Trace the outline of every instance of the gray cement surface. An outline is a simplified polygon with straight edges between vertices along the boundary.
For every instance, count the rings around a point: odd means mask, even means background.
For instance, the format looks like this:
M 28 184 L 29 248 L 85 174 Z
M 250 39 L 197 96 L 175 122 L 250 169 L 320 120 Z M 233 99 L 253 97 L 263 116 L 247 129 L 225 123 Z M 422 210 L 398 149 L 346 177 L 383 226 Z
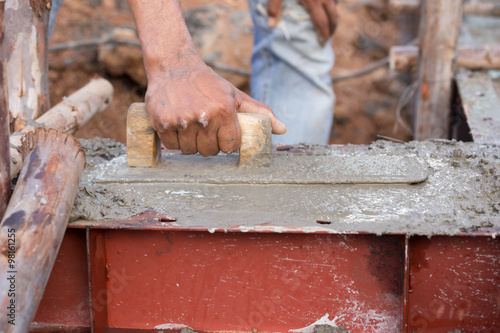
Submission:
M 401 144 L 378 141 L 369 146 L 297 146 L 287 151 L 278 151 L 273 158 L 273 167 L 267 171 L 240 171 L 235 165 L 237 156 L 218 156 L 207 160 L 199 156 L 166 155 L 162 168 L 126 170 L 124 154 L 116 157 L 117 145 L 104 141 L 104 147 L 83 142 L 93 158 L 85 172 L 72 214 L 72 220 L 102 221 L 108 219 L 125 219 L 149 210 L 175 217 L 179 228 L 204 227 L 210 231 L 221 231 L 236 227 L 243 232 L 264 229 L 273 232 L 285 232 L 291 228 L 300 228 L 305 232 L 324 232 L 339 233 L 366 232 L 378 234 L 388 234 L 452 235 L 464 231 L 485 228 L 500 228 L 500 146 L 439 140 Z M 110 158 L 101 157 L 97 161 L 93 149 L 101 150 L 100 156 L 105 156 L 106 146 L 111 148 Z M 173 166 L 180 158 L 183 163 Z

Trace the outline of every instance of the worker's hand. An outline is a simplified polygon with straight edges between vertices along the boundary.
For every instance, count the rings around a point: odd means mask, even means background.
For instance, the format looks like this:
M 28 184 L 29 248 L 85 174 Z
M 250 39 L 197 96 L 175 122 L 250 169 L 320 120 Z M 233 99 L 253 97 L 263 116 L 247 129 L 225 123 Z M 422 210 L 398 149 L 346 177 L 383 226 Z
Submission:
M 220 150 L 226 153 L 233 153 L 239 148 L 241 141 L 241 134 L 236 112 L 264 114 L 271 119 L 273 134 L 282 134 L 286 132 L 286 127 L 274 115 L 269 107 L 253 99 L 219 76 L 200 59 L 185 63 L 170 69 L 163 69 L 154 73 L 148 72 L 148 88 L 146 94 L 146 107 L 153 127 L 157 132 L 163 144 L 169 149 L 180 149 L 185 154 L 194 154 L 198 152 L 204 156 L 216 155 Z
M 316 28 L 319 40 L 323 46 L 327 43 L 328 39 L 332 36 L 336 29 L 339 16 L 336 3 L 336 0 L 301 0 L 302 5 L 307 9 Z M 268 24 L 272 29 L 277 25 L 280 19 L 281 15 L 282 0 L 268 0 L 268 6 L 267 10 L 268 14 Z

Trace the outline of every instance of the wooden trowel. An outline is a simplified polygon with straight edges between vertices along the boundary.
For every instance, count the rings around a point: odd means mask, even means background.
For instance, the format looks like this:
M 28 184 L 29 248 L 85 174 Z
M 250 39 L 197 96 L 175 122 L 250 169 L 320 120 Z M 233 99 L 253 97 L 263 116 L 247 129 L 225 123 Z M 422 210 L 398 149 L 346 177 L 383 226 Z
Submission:
M 424 181 L 428 175 L 428 169 L 425 164 L 410 156 L 393 156 L 361 154 L 340 154 L 324 146 L 311 146 L 310 153 L 295 153 L 283 151 L 273 151 L 271 135 L 271 122 L 268 117 L 256 114 L 238 114 L 242 137 L 238 162 L 236 163 L 236 156 L 229 155 L 206 157 L 200 155 L 164 154 L 162 159 L 160 139 L 151 125 L 144 103 L 135 103 L 130 106 L 127 118 L 127 159 L 113 161 L 95 181 L 106 183 L 190 183 L 233 184 L 245 183 L 256 184 L 302 184 L 306 185 L 325 184 L 412 184 Z M 142 168 L 155 168 L 154 172 L 145 172 Z

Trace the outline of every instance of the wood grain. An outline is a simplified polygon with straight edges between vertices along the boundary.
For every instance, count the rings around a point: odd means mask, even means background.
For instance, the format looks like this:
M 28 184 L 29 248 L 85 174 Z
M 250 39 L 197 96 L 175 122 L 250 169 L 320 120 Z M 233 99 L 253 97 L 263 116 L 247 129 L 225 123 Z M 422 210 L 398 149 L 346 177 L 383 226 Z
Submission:
M 272 139 L 271 132 L 272 132 L 270 119 L 266 116 L 257 114 L 243 113 L 239 113 L 238 118 L 242 135 L 241 145 L 239 152 L 239 165 L 246 167 L 266 167 L 270 166 L 272 154 Z
M 36 119 L 50 108 L 48 84 L 48 24 L 51 5 L 52 0 L 32 0 L 28 1 L 6 0 L 5 4 L 4 21 L 5 37 L 2 48 L 4 63 L 4 84 L 6 88 L 7 104 L 10 115 L 11 131 L 17 131 L 23 128 L 26 121 Z
M 459 34 L 462 21 L 462 0 L 449 0 L 445 1 L 423 0 L 422 7 L 419 37 L 420 41 L 419 68 L 419 89 L 417 95 L 417 100 L 414 135 L 416 140 L 424 140 L 434 138 L 447 138 L 449 134 L 449 122 L 452 82 L 454 76 L 457 44 Z
M 22 130 L 11 135 L 10 140 L 10 154 L 11 158 L 10 171 L 11 178 L 16 177 L 22 167 L 23 159 L 19 149 L 21 147 L 23 138 L 26 134 L 35 130 L 36 126 L 42 126 L 48 128 L 54 128 L 72 134 L 82 126 L 86 124 L 94 115 L 102 111 L 110 104 L 113 97 L 113 88 L 110 82 L 104 79 L 93 79 L 86 85 L 66 98 L 60 103 L 55 106 L 29 126 L 25 126 Z
M 485 1 L 487 0 L 464 0 L 463 3 L 463 10 L 464 14 L 469 15 L 496 16 L 500 16 L 500 2 L 493 0 Z M 391 11 L 399 13 L 412 12 L 418 11 L 423 0 L 389 0 L 389 8 Z
M 156 167 L 161 159 L 161 143 L 157 134 L 151 126 L 148 114 L 144 103 L 134 103 L 129 108 L 127 116 L 127 162 L 129 167 Z
M 22 151 L 25 161 L 15 189 L 0 226 L 0 303 L 3 307 L 11 303 L 12 296 L 8 295 L 11 283 L 6 277 L 15 276 L 15 302 L 16 312 L 14 325 L 7 323 L 11 318 L 4 314 L 0 318 L 0 332 L 27 332 L 34 317 L 62 241 L 74 201 L 81 175 L 85 165 L 85 154 L 78 141 L 66 133 L 52 129 L 39 128 L 34 132 L 28 133 L 23 141 Z M 14 256 L 14 262 L 8 262 L 9 256 Z
M 5 102 L 4 93 L 3 80 L 0 80 L 0 219 L 2 218 L 7 206 L 10 196 L 10 160 L 9 143 L 8 139 L 10 131 L 9 130 L 8 113 Z M 4 2 L 0 2 L 0 45 L 3 45 L 3 24 Z M 3 62 L 0 60 L 0 73 L 3 73 Z

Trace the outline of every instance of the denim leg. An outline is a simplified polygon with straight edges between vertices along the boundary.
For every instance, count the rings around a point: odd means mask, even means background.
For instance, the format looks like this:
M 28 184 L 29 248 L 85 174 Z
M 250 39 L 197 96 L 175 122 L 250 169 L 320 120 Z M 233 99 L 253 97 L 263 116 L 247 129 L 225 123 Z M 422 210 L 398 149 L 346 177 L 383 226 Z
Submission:
M 333 106 L 335 98 L 329 73 L 334 63 L 334 55 L 330 41 L 324 48 L 320 45 L 314 26 L 306 9 L 296 0 L 283 0 L 282 16 L 277 28 L 269 29 L 267 22 L 267 0 L 248 0 L 254 24 L 254 48 L 252 54 L 252 67 L 250 87 L 254 98 L 270 106 L 278 118 L 287 126 L 288 130 L 285 135 L 273 136 L 273 143 L 294 144 L 303 142 L 321 144 L 328 144 L 333 118 Z
M 48 37 L 50 39 L 52 35 L 55 24 L 55 20 L 58 12 L 64 0 L 53 0 L 49 17 Z

